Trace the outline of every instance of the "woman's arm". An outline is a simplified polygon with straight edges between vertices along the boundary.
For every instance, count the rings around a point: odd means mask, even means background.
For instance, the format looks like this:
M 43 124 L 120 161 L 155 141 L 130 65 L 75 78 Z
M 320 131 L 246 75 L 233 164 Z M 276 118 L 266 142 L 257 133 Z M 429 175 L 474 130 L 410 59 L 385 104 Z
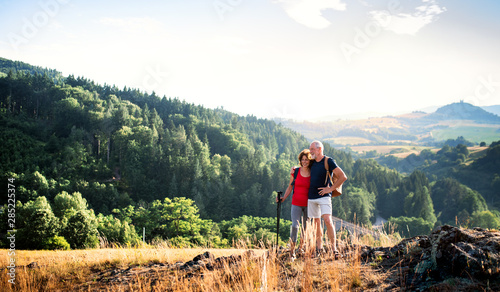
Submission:
M 284 201 L 291 193 L 293 189 L 293 186 L 290 184 L 292 183 L 294 178 L 294 174 L 292 173 L 289 184 L 287 188 L 283 197 L 282 198 L 281 202 L 285 202 Z M 276 198 L 276 202 L 278 202 L 278 198 Z

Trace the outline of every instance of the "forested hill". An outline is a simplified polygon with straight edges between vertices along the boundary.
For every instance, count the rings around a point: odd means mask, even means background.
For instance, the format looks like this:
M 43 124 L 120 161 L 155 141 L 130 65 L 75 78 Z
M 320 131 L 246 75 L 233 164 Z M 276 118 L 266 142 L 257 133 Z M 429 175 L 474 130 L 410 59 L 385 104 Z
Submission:
M 62 74 L 56 70 L 52 69 L 43 68 L 38 66 L 33 66 L 23 62 L 10 60 L 0 57 L 0 77 L 5 76 L 10 72 L 15 74 L 18 72 L 29 73 L 33 75 L 37 73 L 42 75 L 44 74 L 51 78 L 56 83 L 62 80 L 63 78 Z
M 8 183 L 14 181 L 19 219 L 16 227 L 25 232 L 25 237 L 52 239 L 54 235 L 72 238 L 81 222 L 100 222 L 99 232 L 104 235 L 121 234 L 113 239 L 126 244 L 138 234 L 126 224 L 146 229 L 147 238 L 179 238 L 177 242 L 205 243 L 212 238 L 236 239 L 257 234 L 268 235 L 274 225 L 268 220 L 254 221 L 250 218 L 276 218 L 275 191 L 285 191 L 290 177 L 290 168 L 297 163 L 297 154 L 310 144 L 303 136 L 274 122 L 250 116 L 243 117 L 220 109 L 209 109 L 173 98 L 161 97 L 134 89 L 97 84 L 86 78 L 70 76 L 61 79 L 56 71 L 2 59 L 0 82 L 0 129 L 2 133 L 0 168 L 2 192 L 8 189 Z M 344 195 L 334 201 L 334 215 L 344 219 L 370 225 L 378 214 L 386 218 L 395 217 L 394 222 L 411 222 L 413 232 L 428 232 L 435 224 L 456 222 L 454 214 L 443 213 L 433 205 L 433 200 L 440 200 L 448 195 L 445 188 L 436 188 L 419 170 L 406 177 L 381 166 L 373 160 L 354 160 L 350 155 L 325 145 L 325 153 L 334 158 L 350 178 L 344 186 Z M 458 204 L 455 209 L 471 216 L 464 219 L 477 221 L 488 208 L 480 194 L 452 180 L 456 188 L 465 191 L 471 204 Z M 69 240 L 71 246 L 93 245 L 82 238 Z M 288 219 L 291 200 L 287 200 L 281 216 Z M 288 231 L 284 227 L 280 235 L 285 242 Z M 40 240 L 32 245 L 26 243 L 28 248 L 36 248 Z M 7 196 L 2 196 L 2 204 L 7 203 Z M 489 213 L 498 221 L 497 214 Z M 210 244 L 221 244 L 215 239 Z M 123 236 L 129 232 L 135 236 Z
M 31 76 L 19 71 L 14 75 L 1 79 L 0 87 L 2 99 L 2 125 L 9 155 L 2 155 L 2 173 L 12 172 L 29 176 L 36 172 L 49 179 L 47 190 L 31 183 L 25 191 L 18 191 L 18 199 L 25 202 L 43 194 L 51 199 L 61 190 L 80 191 L 96 211 L 108 213 L 114 208 L 140 202 L 148 202 L 166 197 L 182 196 L 195 199 L 203 215 L 216 219 L 229 219 L 245 213 L 260 216 L 271 215 L 267 209 L 273 190 L 282 190 L 290 168 L 295 162 L 295 155 L 309 145 L 304 137 L 270 121 L 258 119 L 251 116 L 243 117 L 221 110 L 211 110 L 174 99 L 163 98 L 131 89 L 97 85 L 91 81 L 70 76 L 60 85 L 55 85 L 52 79 L 37 72 Z M 348 155 L 341 155 L 340 160 L 349 159 Z

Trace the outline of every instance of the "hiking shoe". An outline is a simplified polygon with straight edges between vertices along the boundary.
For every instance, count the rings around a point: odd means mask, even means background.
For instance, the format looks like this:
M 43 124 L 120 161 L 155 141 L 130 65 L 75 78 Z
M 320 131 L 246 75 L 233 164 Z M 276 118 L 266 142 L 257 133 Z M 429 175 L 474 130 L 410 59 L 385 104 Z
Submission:
M 315 256 L 318 257 L 319 257 L 326 252 L 325 251 L 323 248 L 316 248 Z
M 341 253 L 337 250 L 334 250 L 333 252 L 333 256 L 334 260 L 340 260 L 338 259 L 342 258 L 342 254 L 339 254 Z

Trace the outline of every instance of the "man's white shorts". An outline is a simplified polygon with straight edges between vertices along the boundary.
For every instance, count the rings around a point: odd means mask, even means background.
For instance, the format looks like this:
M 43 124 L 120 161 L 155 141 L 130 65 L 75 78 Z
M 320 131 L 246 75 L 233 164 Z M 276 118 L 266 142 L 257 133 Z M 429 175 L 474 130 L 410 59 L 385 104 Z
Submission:
M 332 206 L 331 197 L 327 196 L 329 197 L 325 197 L 317 199 L 309 199 L 308 202 L 308 217 L 311 218 L 321 218 L 322 215 L 327 214 L 332 214 Z

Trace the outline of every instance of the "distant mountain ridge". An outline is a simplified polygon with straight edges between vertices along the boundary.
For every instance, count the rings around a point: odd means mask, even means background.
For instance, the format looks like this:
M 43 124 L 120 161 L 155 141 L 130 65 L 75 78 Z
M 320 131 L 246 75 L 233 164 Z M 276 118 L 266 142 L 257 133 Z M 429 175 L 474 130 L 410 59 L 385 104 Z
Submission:
M 491 123 L 500 123 L 500 116 L 489 112 L 479 107 L 461 101 L 461 102 L 449 104 L 439 108 L 434 112 L 424 117 L 427 119 L 438 120 L 472 120 L 480 123 L 484 122 Z
M 483 109 L 489 112 L 497 115 L 500 116 L 500 105 L 493 105 L 489 106 L 485 106 L 481 107 Z
M 478 116 L 480 121 L 485 118 L 480 115 L 485 114 L 477 108 L 482 109 L 488 113 L 500 116 L 500 105 L 496 105 L 476 107 L 467 103 L 462 103 L 462 109 L 456 108 L 454 107 L 460 107 L 460 102 L 442 106 L 430 106 L 414 110 L 413 113 L 429 114 L 433 114 L 440 109 L 445 112 L 448 110 L 448 115 L 436 114 L 435 118 L 454 119 L 459 119 L 470 118 L 474 119 Z M 307 122 L 319 123 L 326 122 L 331 122 L 341 120 L 358 120 L 391 116 L 391 117 L 396 116 L 397 117 L 410 115 L 406 112 L 360 112 L 358 113 L 342 114 L 336 115 L 324 116 L 307 120 Z M 280 122 L 284 119 L 278 118 L 273 119 Z M 460 112 L 464 112 L 465 114 L 460 115 Z M 470 113 L 474 112 L 474 114 Z
M 468 103 L 462 101 L 438 107 L 433 113 L 417 110 L 411 113 L 395 115 L 388 115 L 381 117 L 372 117 L 353 120 L 336 120 L 313 122 L 300 122 L 289 120 L 279 120 L 279 122 L 302 134 L 307 138 L 311 140 L 319 139 L 328 142 L 337 147 L 347 146 L 401 144 L 426 145 L 437 145 L 449 139 L 455 139 L 462 137 L 471 142 L 477 143 L 484 142 L 490 143 L 498 139 L 500 131 L 500 116 Z

